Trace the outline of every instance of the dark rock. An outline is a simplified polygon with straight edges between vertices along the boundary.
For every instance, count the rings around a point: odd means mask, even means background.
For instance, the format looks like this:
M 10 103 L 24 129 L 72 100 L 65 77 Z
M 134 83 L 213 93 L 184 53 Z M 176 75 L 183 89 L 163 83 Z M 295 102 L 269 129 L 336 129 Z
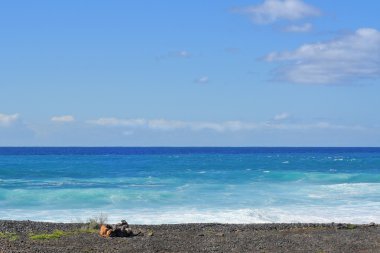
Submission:
M 112 225 L 103 225 L 101 229 L 100 234 L 101 235 L 104 237 L 128 237 L 133 236 L 135 235 L 132 230 L 129 226 L 127 222 L 124 220 L 122 220 L 121 223 L 116 224 L 111 226 Z

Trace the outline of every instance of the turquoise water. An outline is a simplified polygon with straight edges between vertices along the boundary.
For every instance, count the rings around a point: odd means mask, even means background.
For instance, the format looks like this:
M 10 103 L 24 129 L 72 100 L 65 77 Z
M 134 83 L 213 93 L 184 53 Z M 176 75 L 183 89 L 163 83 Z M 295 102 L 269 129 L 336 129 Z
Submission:
M 147 224 L 197 222 L 253 223 L 266 222 L 346 222 L 359 223 L 380 222 L 380 149 L 374 148 L 0 148 L 0 219 L 59 221 L 67 222 L 84 220 L 102 213 L 108 215 L 110 222 L 126 218 L 130 223 Z

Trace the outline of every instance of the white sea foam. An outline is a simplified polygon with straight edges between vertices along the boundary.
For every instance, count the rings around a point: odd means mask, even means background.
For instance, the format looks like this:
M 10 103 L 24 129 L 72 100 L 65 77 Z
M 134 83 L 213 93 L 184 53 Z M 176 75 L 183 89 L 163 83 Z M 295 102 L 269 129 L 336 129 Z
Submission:
M 380 183 L 341 183 L 343 184 L 322 185 L 321 188 L 327 192 L 334 192 L 342 194 L 359 195 L 361 195 L 380 192 Z
M 89 218 L 97 216 L 101 213 L 108 215 L 109 223 L 115 223 L 122 219 L 126 219 L 133 224 L 166 224 L 189 223 L 234 223 L 238 224 L 255 223 L 323 223 L 336 222 L 362 224 L 373 222 L 380 223 L 380 203 L 364 203 L 360 205 L 334 206 L 307 206 L 273 208 L 225 210 L 193 209 L 177 209 L 155 210 L 151 209 L 141 210 L 120 210 L 122 209 L 108 210 L 93 209 L 57 210 L 44 211 L 22 210 L 12 209 L 0 210 L 0 219 L 24 220 L 28 219 L 38 221 L 63 222 L 85 221 Z

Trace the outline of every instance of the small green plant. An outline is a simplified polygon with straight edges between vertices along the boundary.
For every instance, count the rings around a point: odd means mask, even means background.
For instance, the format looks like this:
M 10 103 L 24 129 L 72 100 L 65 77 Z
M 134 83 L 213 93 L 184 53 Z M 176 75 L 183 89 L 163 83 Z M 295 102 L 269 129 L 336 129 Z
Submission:
M 153 236 L 154 235 L 154 231 L 152 229 L 148 229 L 147 232 L 148 237 L 149 236 Z
M 10 240 L 10 241 L 14 241 L 18 239 L 19 237 L 16 233 L 2 232 L 0 232 L 0 238 L 4 238 Z
M 106 224 L 108 220 L 108 216 L 106 214 L 102 213 L 99 214 L 101 215 L 90 218 L 88 219 L 86 225 L 82 228 L 84 229 L 88 229 L 92 230 L 94 229 L 98 229 L 102 226 L 100 225 Z
M 69 231 L 55 230 L 54 232 L 50 233 L 34 234 L 30 234 L 29 237 L 32 240 L 41 240 L 58 239 L 64 236 L 68 236 L 73 235 L 87 233 L 91 234 L 92 233 L 96 233 L 99 231 L 95 229 L 82 228 L 78 228 L 80 229 L 77 229 Z
M 348 224 L 347 227 L 347 229 L 355 229 L 357 226 L 353 224 Z
M 30 239 L 35 240 L 39 240 L 56 239 L 61 238 L 63 236 L 68 234 L 69 233 L 61 230 L 56 230 L 52 233 L 35 234 L 31 234 L 29 237 Z

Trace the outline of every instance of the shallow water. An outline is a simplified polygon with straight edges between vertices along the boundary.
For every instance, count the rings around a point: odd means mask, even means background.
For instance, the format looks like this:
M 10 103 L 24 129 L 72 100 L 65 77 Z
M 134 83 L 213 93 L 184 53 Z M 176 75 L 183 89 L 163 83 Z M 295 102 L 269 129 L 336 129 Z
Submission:
M 67 222 L 84 220 L 102 213 L 107 214 L 111 223 L 125 217 L 130 223 L 143 224 L 203 222 L 246 223 L 277 222 L 348 222 L 357 223 L 380 222 L 380 149 L 376 148 L 0 148 L 0 219 L 59 221 Z

